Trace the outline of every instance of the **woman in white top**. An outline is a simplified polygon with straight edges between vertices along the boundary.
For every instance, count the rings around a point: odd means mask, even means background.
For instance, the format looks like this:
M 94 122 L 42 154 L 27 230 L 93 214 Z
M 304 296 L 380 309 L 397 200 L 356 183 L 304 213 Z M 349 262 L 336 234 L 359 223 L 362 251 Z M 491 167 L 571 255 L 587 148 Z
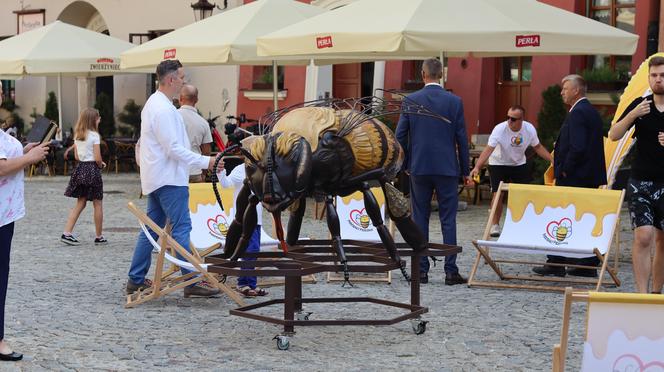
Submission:
M 69 214 L 61 239 L 67 245 L 79 245 L 80 241 L 71 234 L 76 223 L 88 200 L 93 201 L 95 230 L 96 236 L 94 240 L 94 244 L 106 244 L 107 240 L 102 235 L 103 212 L 102 208 L 103 190 L 101 171 L 106 165 L 102 160 L 100 146 L 100 136 L 98 132 L 98 126 L 101 119 L 98 110 L 91 108 L 87 108 L 81 114 L 75 127 L 74 133 L 75 141 L 75 157 L 78 163 L 74 169 L 64 195 L 70 197 L 77 198 L 76 204 Z
M 24 195 L 24 174 L 23 169 L 28 165 L 37 163 L 45 159 L 48 152 L 48 145 L 28 144 L 24 149 L 17 139 L 0 130 L 0 361 L 17 361 L 22 359 L 22 354 L 13 351 L 4 339 L 4 312 L 9 270 L 10 253 L 15 221 L 25 216 Z M 0 92 L 0 101 L 2 94 Z

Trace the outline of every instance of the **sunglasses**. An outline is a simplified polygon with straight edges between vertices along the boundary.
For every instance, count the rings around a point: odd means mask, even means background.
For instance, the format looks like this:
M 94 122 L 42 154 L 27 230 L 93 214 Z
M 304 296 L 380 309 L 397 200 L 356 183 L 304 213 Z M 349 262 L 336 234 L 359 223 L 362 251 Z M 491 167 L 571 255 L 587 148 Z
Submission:
M 510 122 L 514 122 L 523 119 L 521 118 L 517 118 L 509 116 L 507 117 Z

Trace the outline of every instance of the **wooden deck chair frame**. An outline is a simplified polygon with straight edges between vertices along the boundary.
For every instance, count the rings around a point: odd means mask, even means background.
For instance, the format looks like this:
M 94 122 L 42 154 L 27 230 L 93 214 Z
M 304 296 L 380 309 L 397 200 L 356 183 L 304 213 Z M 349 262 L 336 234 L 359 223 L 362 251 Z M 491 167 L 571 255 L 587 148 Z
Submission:
M 362 276 L 353 276 L 353 273 L 350 273 L 352 282 L 367 283 L 386 283 L 391 286 L 392 280 L 392 271 L 387 271 L 384 275 L 379 273 L 380 274 L 370 274 L 368 273 Z M 343 275 L 337 272 L 328 272 L 326 276 L 326 280 L 328 283 L 341 282 L 345 282 Z M 395 226 L 393 221 L 389 219 L 388 226 L 388 230 L 390 235 L 394 236 Z M 323 213 L 321 213 L 321 220 L 323 216 Z M 335 208 L 336 206 L 336 197 L 335 199 Z M 325 211 L 325 208 L 322 209 Z
M 127 295 L 127 302 L 125 307 L 129 308 L 163 296 L 185 287 L 205 280 L 212 286 L 218 288 L 239 306 L 245 306 L 245 302 L 239 294 L 224 284 L 219 282 L 212 274 L 207 271 L 198 253 L 192 254 L 183 247 L 131 202 L 128 202 L 128 208 L 137 218 L 145 233 L 148 227 L 160 237 L 160 245 L 149 234 L 145 234 L 148 239 L 159 251 L 153 277 L 153 285 L 149 288 Z M 164 278 L 164 264 L 166 260 L 173 263 L 176 259 L 169 254 L 169 249 L 182 256 L 184 260 L 192 266 L 194 270 L 190 273 L 176 277 L 172 274 Z
M 478 253 L 471 270 L 468 281 L 468 287 L 477 286 L 499 288 L 526 289 L 534 290 L 563 292 L 566 287 L 559 286 L 527 284 L 514 284 L 495 281 L 481 281 L 476 278 L 477 271 L 482 260 L 493 270 L 502 281 L 513 280 L 520 280 L 551 283 L 564 283 L 584 285 L 594 285 L 597 292 L 604 285 L 611 285 L 620 286 L 621 282 L 617 275 L 619 266 L 620 252 L 619 226 L 620 222 L 620 210 L 623 203 L 625 191 L 623 189 L 616 211 L 616 221 L 608 243 L 606 254 L 602 255 L 596 247 L 593 251 L 600 261 L 601 269 L 597 279 L 575 279 L 564 277 L 550 277 L 530 275 L 508 275 L 503 272 L 499 264 L 518 264 L 536 266 L 542 265 L 562 267 L 597 269 L 596 267 L 580 265 L 547 263 L 541 262 L 503 259 L 499 260 L 491 258 L 490 249 L 481 247 L 476 239 L 472 242 Z M 501 193 L 508 194 L 510 184 L 501 182 L 499 188 L 492 201 L 489 217 L 482 236 L 482 240 L 489 240 L 491 223 L 495 215 Z M 613 267 L 607 265 L 610 259 L 611 247 L 614 241 L 616 245 Z M 611 281 L 603 281 L 604 273 L 610 274 Z
M 565 368 L 568 344 L 572 303 L 575 302 L 589 302 L 591 295 L 589 291 L 581 292 L 574 292 L 573 288 L 567 287 L 564 292 L 564 297 L 561 334 L 560 343 L 554 345 L 553 351 L 552 372 L 564 372 Z M 655 296 L 662 296 L 660 295 L 652 295 Z M 588 331 L 586 328 L 586 335 Z

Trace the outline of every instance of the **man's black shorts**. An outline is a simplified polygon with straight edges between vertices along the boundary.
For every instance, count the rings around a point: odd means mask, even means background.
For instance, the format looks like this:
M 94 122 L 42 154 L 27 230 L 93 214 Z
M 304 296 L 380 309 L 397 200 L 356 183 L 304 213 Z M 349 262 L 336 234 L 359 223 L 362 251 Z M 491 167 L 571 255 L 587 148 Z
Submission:
M 664 230 L 664 183 L 648 181 L 641 181 L 630 178 L 628 184 L 629 197 L 628 195 L 629 206 L 632 228 L 643 226 L 653 226 L 660 230 Z
M 488 165 L 492 192 L 497 192 L 500 182 L 528 184 L 531 180 L 531 175 L 527 164 L 516 166 L 492 165 Z

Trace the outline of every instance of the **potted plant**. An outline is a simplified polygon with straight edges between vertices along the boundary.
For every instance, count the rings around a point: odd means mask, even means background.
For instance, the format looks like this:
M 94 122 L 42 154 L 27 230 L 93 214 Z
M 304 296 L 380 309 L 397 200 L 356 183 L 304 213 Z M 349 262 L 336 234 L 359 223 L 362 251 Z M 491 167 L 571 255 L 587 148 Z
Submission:
M 597 68 L 583 70 L 580 74 L 586 81 L 589 91 L 618 91 L 623 89 L 626 85 L 626 81 L 621 81 L 621 72 L 614 70 L 609 66 L 605 66 L 607 65 Z

